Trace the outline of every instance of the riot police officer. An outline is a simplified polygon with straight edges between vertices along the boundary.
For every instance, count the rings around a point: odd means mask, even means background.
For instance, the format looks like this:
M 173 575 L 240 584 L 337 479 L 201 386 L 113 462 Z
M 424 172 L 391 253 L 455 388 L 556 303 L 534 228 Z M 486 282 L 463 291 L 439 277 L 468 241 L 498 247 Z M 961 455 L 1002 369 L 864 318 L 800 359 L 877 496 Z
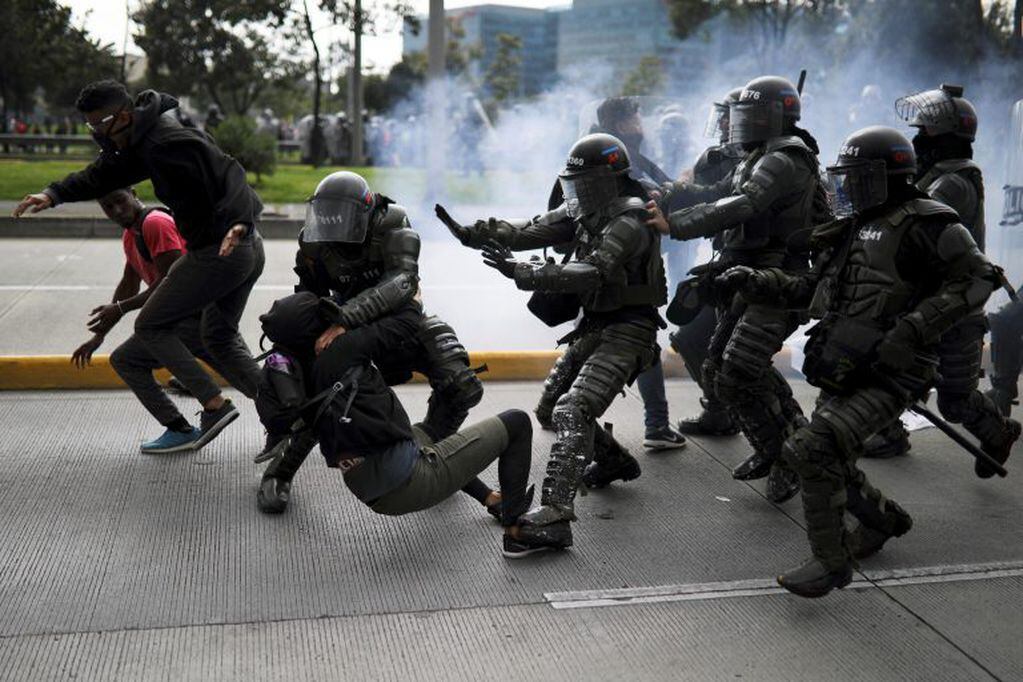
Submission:
M 828 169 L 835 191 L 835 214 L 844 218 L 816 229 L 813 240 L 819 253 L 811 274 L 793 274 L 779 268 L 730 270 L 722 277 L 728 284 L 739 285 L 745 297 L 793 306 L 809 305 L 810 315 L 821 320 L 810 332 L 803 371 L 810 383 L 824 389 L 810 422 L 785 441 L 786 456 L 799 473 L 808 535 L 813 557 L 801 566 L 779 576 L 778 581 L 786 589 L 803 597 L 818 597 L 850 583 L 855 560 L 877 553 L 888 539 L 905 534 L 913 523 L 908 513 L 872 486 L 854 463 L 867 437 L 897 419 L 906 407 L 925 394 L 935 379 L 942 337 L 960 318 L 982 307 L 999 278 L 953 210 L 929 198 L 911 182 L 917 168 L 913 146 L 899 131 L 876 125 L 855 132 L 845 140 L 835 165 Z M 848 510 L 859 523 L 848 533 L 842 519 Z
M 657 352 L 656 333 L 664 325 L 656 309 L 666 301 L 666 286 L 658 234 L 644 225 L 646 192 L 629 176 L 630 158 L 623 142 L 611 135 L 597 133 L 582 137 L 572 148 L 559 180 L 566 200 L 559 208 L 531 220 L 507 221 L 492 219 L 467 227 L 453 226 L 452 230 L 463 244 L 483 250 L 485 263 L 513 280 L 519 289 L 540 293 L 541 306 L 558 312 L 561 322 L 575 319 L 581 307 L 583 314 L 562 357 L 556 362 L 546 381 L 540 407 L 550 406 L 557 439 L 552 448 L 543 485 L 541 505 L 521 516 L 518 540 L 536 547 L 564 548 L 572 544 L 570 522 L 576 520 L 574 500 L 580 479 L 593 488 L 604 486 L 615 480 L 632 480 L 640 475 L 639 463 L 596 423 L 623 387 L 653 362 Z M 512 252 L 558 245 L 570 247 L 572 257 L 564 262 L 515 261 Z
M 729 143 L 741 145 L 746 155 L 731 174 L 712 187 L 682 185 L 675 188 L 668 201 L 690 196 L 706 201 L 722 197 L 713 203 L 701 203 L 664 217 L 657 205 L 650 203 L 650 222 L 661 232 L 679 240 L 713 237 L 721 240 L 720 265 L 745 265 L 756 268 L 777 267 L 793 273 L 807 271 L 809 264 L 806 248 L 790 248 L 790 237 L 812 225 L 826 199 L 819 178 L 816 141 L 796 124 L 800 117 L 800 95 L 792 83 L 778 76 L 765 76 L 750 81 L 729 108 Z M 705 381 L 712 385 L 714 394 L 731 411 L 755 452 L 733 471 L 733 477 L 745 481 L 769 476 L 767 491 L 769 499 L 780 503 L 798 492 L 798 478 L 780 459 L 784 440 L 805 420 L 785 380 L 773 366 L 772 359 L 801 321 L 799 313 L 762 303 L 751 304 L 734 295 L 719 297 L 718 319 L 703 371 Z
M 981 169 L 972 161 L 972 146 L 977 130 L 977 115 L 974 107 L 963 95 L 963 87 L 943 84 L 939 89 L 925 91 L 901 98 L 896 103 L 897 114 L 918 130 L 912 141 L 918 163 L 916 187 L 934 199 L 954 209 L 982 252 L 985 246 L 984 191 Z M 941 361 L 937 386 L 938 406 L 942 415 L 951 422 L 960 423 L 979 440 L 983 449 L 996 458 L 1004 459 L 1019 434 L 1017 428 L 999 410 L 995 403 L 978 390 L 986 325 L 983 308 L 971 311 L 944 335 L 937 351 Z M 905 454 L 909 448 L 908 434 L 900 422 L 894 422 L 889 428 L 871 439 L 865 452 L 868 457 L 891 457 Z M 978 462 L 976 471 L 979 476 L 988 477 L 995 473 Z
M 364 178 L 352 172 L 334 172 L 321 181 L 310 201 L 304 226 L 300 234 L 295 271 L 300 280 L 296 290 L 314 293 L 331 324 L 314 344 L 317 357 L 297 357 L 298 363 L 309 373 L 309 384 L 317 384 L 317 376 L 334 376 L 358 356 L 368 354 L 390 386 L 409 381 L 414 370 L 425 375 L 433 389 L 424 421 L 416 426 L 433 441 L 439 441 L 456 432 L 483 394 L 482 384 L 469 365 L 468 355 L 452 328 L 437 316 L 425 316 L 419 294 L 418 260 L 421 240 L 410 224 L 405 209 L 384 195 L 372 192 Z M 308 429 L 292 436 L 283 455 L 264 474 L 259 503 L 265 510 L 280 511 L 287 502 L 291 478 L 315 444 L 315 436 Z M 268 429 L 268 444 L 257 460 L 268 459 L 282 446 L 284 434 Z M 490 489 L 475 482 L 466 490 L 484 504 Z M 417 323 L 412 334 L 397 315 L 412 310 Z M 353 349 L 370 347 L 365 353 L 355 353 Z

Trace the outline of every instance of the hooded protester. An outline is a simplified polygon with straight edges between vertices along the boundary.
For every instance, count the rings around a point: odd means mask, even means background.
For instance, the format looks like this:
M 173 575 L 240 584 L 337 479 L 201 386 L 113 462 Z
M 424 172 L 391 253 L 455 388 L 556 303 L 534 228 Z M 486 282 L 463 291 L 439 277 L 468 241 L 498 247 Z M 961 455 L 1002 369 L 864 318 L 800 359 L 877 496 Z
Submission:
M 83 170 L 71 174 L 39 193 L 26 196 L 13 212 L 15 217 L 44 210 L 62 203 L 97 199 L 117 189 L 150 179 L 158 199 L 171 210 L 188 250 L 144 304 L 135 324 L 136 335 L 160 364 L 170 370 L 203 407 L 199 432 L 191 447 L 200 449 L 240 414 L 198 362 L 176 330 L 179 321 L 201 313 L 201 338 L 227 380 L 248 397 L 254 397 L 260 372 L 237 328 L 250 292 L 264 267 L 263 243 L 255 227 L 263 205 L 247 183 L 244 169 L 237 161 L 220 150 L 203 131 L 183 126 L 173 112 L 179 106 L 176 98 L 147 89 L 132 100 L 123 84 L 109 80 L 91 83 L 82 90 L 76 103 L 102 153 Z

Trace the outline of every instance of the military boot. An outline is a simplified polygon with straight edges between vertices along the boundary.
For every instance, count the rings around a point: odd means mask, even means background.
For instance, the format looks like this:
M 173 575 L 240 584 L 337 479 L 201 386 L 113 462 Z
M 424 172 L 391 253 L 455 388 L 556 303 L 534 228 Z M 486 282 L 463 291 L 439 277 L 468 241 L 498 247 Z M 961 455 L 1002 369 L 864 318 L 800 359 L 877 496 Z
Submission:
M 771 472 L 775 459 L 759 451 L 755 450 L 751 455 L 732 470 L 732 475 L 733 479 L 746 481 L 760 479 L 766 477 Z
M 272 459 L 263 474 L 257 494 L 257 506 L 263 513 L 272 514 L 284 513 L 289 503 L 293 477 L 317 442 L 316 436 L 308 429 L 296 434 L 289 440 L 287 446 Z
M 888 459 L 906 455 L 911 448 L 908 432 L 901 422 L 896 422 L 893 426 L 885 429 L 867 439 L 864 443 L 863 457 L 875 459 Z
M 593 461 L 588 464 L 583 473 L 581 480 L 589 488 L 604 488 L 616 480 L 629 481 L 638 478 L 641 474 L 641 469 L 637 460 L 622 446 L 614 439 L 611 424 L 605 424 L 603 429 L 596 429 L 594 437 L 594 454 Z
M 982 443 L 983 451 L 1001 464 L 1005 463 L 1010 455 L 1013 446 L 1021 434 L 1021 424 L 1015 420 L 1007 417 L 1006 426 L 1000 438 L 995 439 Z M 975 472 L 978 477 L 985 479 L 993 476 L 997 473 L 991 466 L 980 460 L 975 460 Z
M 887 500 L 885 504 L 885 522 L 881 528 L 872 528 L 865 525 L 861 522 L 847 535 L 847 544 L 850 552 L 854 559 L 864 559 L 874 555 L 882 549 L 884 544 L 893 537 L 900 537 L 908 532 L 912 528 L 913 522 L 911 516 L 894 501 Z
M 796 495 L 800 489 L 799 475 L 789 467 L 778 461 L 771 468 L 766 485 L 766 496 L 769 501 L 776 504 L 784 503 Z
M 572 530 L 569 521 L 559 521 L 545 525 L 520 524 L 515 531 L 510 530 L 503 535 L 503 555 L 508 558 L 520 558 L 545 551 L 559 550 L 572 546 L 573 542 Z
M 800 566 L 778 576 L 777 581 L 783 588 L 792 593 L 805 598 L 817 598 L 825 596 L 833 589 L 842 589 L 852 581 L 853 569 L 851 562 L 840 565 L 832 569 L 827 568 L 818 558 L 811 558 Z
M 676 427 L 680 433 L 688 435 L 717 436 L 736 435 L 740 431 L 725 407 L 716 401 L 712 401 L 705 398 L 701 398 L 702 411 L 694 417 L 680 419 Z

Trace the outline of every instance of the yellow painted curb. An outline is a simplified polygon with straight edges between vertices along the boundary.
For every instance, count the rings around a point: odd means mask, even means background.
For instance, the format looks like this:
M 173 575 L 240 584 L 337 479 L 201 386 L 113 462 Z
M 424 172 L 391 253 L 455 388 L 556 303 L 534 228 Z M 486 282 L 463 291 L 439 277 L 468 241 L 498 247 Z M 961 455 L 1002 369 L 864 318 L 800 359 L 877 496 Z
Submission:
M 108 355 L 95 355 L 87 368 L 81 370 L 72 365 L 68 355 L 48 355 L 44 356 L 0 356 L 0 390 L 93 389 L 121 389 L 125 386 L 110 364 Z M 544 380 L 556 359 L 561 355 L 560 351 L 503 351 L 470 353 L 470 362 L 474 368 L 485 364 L 488 370 L 479 376 L 487 381 Z M 159 370 L 155 373 L 158 381 L 164 384 L 171 375 L 165 370 Z M 225 381 L 213 373 L 220 385 L 226 385 Z M 422 377 L 416 375 L 416 381 L 423 381 Z

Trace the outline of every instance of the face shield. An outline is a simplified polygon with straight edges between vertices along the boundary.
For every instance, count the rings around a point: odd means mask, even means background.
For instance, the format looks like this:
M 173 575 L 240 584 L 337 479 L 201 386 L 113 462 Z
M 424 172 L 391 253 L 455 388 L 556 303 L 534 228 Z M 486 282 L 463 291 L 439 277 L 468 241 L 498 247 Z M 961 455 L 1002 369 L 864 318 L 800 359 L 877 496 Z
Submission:
M 784 128 L 782 106 L 780 102 L 771 102 L 752 99 L 729 103 L 729 126 L 728 143 L 733 144 L 738 144 L 762 142 L 781 134 Z
M 931 135 L 937 135 L 954 131 L 958 116 L 954 102 L 951 96 L 940 90 L 931 90 L 899 98 L 895 104 L 897 115 L 911 126 L 924 128 Z
M 362 243 L 367 235 L 371 203 L 365 203 L 349 198 L 338 199 L 314 196 L 308 203 L 303 234 L 304 241 L 309 242 Z
M 604 169 L 601 169 L 582 173 L 564 174 L 558 177 L 564 196 L 568 215 L 573 218 L 577 218 L 597 212 L 611 202 L 618 194 L 618 188 L 617 177 L 612 173 Z
M 728 105 L 720 103 L 714 103 L 709 113 L 704 132 L 705 137 L 717 140 L 727 140 L 729 133 L 729 109 Z
M 829 200 L 833 212 L 837 218 L 849 217 L 875 206 L 882 204 L 887 200 L 887 175 L 885 162 L 881 160 L 859 160 L 828 167 Z

